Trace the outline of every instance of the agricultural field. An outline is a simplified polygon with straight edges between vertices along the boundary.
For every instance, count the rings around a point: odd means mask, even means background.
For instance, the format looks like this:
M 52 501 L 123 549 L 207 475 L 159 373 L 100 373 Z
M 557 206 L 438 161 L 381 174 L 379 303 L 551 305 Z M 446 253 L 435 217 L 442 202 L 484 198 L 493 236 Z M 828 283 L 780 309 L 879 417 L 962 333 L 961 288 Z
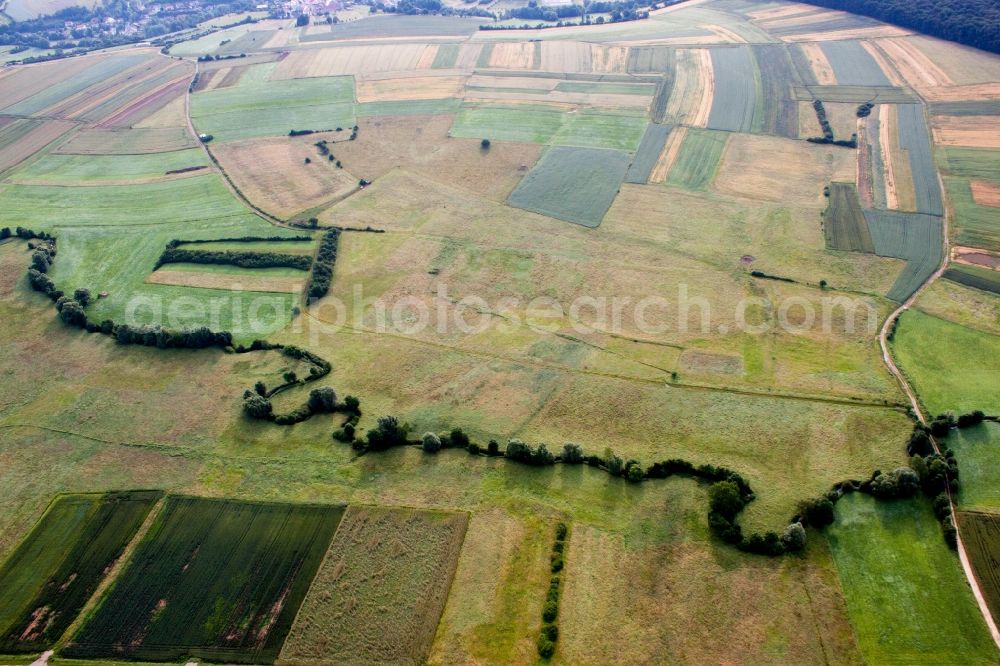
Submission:
M 196 93 L 191 98 L 191 116 L 199 132 L 210 134 L 218 141 L 223 141 L 265 136 L 285 136 L 293 129 L 329 130 L 352 127 L 355 123 L 354 106 L 354 83 L 351 77 L 320 77 L 299 80 L 257 81 L 242 81 L 239 85 Z
M 304 596 L 344 512 L 343 507 L 253 503 L 171 496 L 122 572 L 96 610 L 72 637 L 61 653 L 71 657 L 129 658 L 143 660 L 173 660 L 192 655 L 205 659 L 243 663 L 271 662 L 278 654 Z
M 976 426 L 953 430 L 945 441 L 949 448 L 954 449 L 959 465 L 961 482 L 958 494 L 958 505 L 964 510 L 996 512 L 1000 509 L 1000 469 L 997 464 L 1000 453 L 1000 425 L 992 422 L 985 422 Z
M 48 62 L 0 67 L 0 207 L 12 232 L 0 242 L 0 437 L 0 653 L 4 664 L 68 664 L 173 663 L 330 664 L 996 664 L 1000 655 L 927 498 L 877 501 L 863 492 L 843 497 L 827 528 L 788 524 L 837 483 L 907 466 L 915 411 L 1000 414 L 999 151 L 993 135 L 1000 108 L 1000 57 L 844 12 L 801 3 L 700 0 L 656 8 L 645 18 L 574 25 L 533 19 L 470 17 L 386 13 L 361 5 L 297 21 L 233 14 L 178 34 Z M 953 450 L 962 476 L 954 507 L 964 516 L 997 510 L 997 424 L 989 420 L 938 439 Z M 709 510 L 726 494 L 712 484 L 733 470 L 753 489 L 736 517 L 745 540 L 734 548 Z M 171 347 L 203 336 L 131 335 L 122 323 L 230 332 L 203 350 Z M 452 11 L 524 11 L 525 0 L 472 4 L 444 0 Z M 961 540 L 981 559 L 992 536 L 960 523 Z M 698 474 L 654 478 L 668 459 L 689 461 Z M 151 488 L 144 510 L 119 501 L 128 488 Z M 824 139 L 813 101 L 822 100 L 837 145 Z M 540 449 L 524 462 L 511 438 Z M 590 464 L 569 464 L 577 443 Z M 90 331 L 75 326 L 84 307 Z
M 916 311 L 909 311 L 902 315 L 892 344 L 900 366 L 914 384 L 924 405 L 935 415 L 949 410 L 962 413 L 978 409 L 990 414 L 1000 411 L 998 384 L 999 380 L 1000 338 Z M 939 340 L 948 340 L 947 347 L 934 343 Z
M 971 564 L 975 571 L 987 603 L 995 620 L 1000 614 L 1000 580 L 998 578 L 998 560 L 1000 560 L 1000 517 L 994 514 L 961 512 L 957 516 L 959 525 L 964 535 Z
M 53 644 L 71 624 L 101 582 L 108 570 L 120 556 L 162 494 L 155 490 L 87 495 L 63 495 L 56 497 L 32 531 L 0 568 L 0 653 L 38 652 Z
M 875 249 L 866 219 L 862 209 L 856 188 L 852 184 L 834 182 L 829 185 L 829 204 L 824 214 L 824 229 L 827 247 L 831 249 L 874 253 Z
M 319 663 L 421 663 L 426 659 L 453 579 L 468 524 L 468 514 L 352 505 L 346 513 L 298 615 L 280 656 L 278 664 Z
M 927 500 L 878 502 L 858 494 L 845 496 L 836 506 L 837 522 L 826 531 L 862 656 L 871 663 L 921 663 L 926 660 L 939 664 L 986 664 L 995 662 L 997 653 L 954 556 L 940 537 L 940 529 Z M 947 608 L 949 612 L 929 614 L 924 609 Z
M 676 159 L 667 174 L 667 183 L 692 190 L 704 190 L 710 185 L 717 171 L 723 151 L 729 138 L 727 133 L 704 130 L 688 130 Z
M 598 227 L 611 204 L 629 168 L 628 156 L 619 152 L 580 148 L 553 147 L 547 150 L 538 163 L 524 178 L 507 200 L 510 205 L 589 227 Z

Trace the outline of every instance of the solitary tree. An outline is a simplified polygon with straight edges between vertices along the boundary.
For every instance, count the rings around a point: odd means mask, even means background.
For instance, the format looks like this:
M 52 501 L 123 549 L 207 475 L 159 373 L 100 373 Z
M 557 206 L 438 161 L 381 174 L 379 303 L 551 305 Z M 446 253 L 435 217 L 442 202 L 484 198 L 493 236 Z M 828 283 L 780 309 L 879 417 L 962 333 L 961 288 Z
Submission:
M 806 541 L 806 533 L 801 523 L 796 522 L 787 526 L 781 537 L 782 543 L 787 551 L 794 552 L 800 551 L 805 547 Z
M 487 138 L 483 138 L 481 141 L 481 148 L 484 150 L 489 150 L 489 149 L 491 145 L 491 141 Z
M 422 442 L 422 447 L 425 452 L 434 453 L 438 452 L 440 450 L 442 442 L 439 436 L 430 432 L 428 432 L 423 435 Z

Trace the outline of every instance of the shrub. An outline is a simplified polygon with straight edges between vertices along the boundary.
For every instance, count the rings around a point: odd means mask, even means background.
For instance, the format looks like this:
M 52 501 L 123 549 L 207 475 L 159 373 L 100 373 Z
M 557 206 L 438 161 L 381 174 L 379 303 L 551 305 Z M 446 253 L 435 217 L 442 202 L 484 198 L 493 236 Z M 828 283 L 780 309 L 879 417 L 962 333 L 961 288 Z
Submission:
M 571 464 L 577 464 L 582 463 L 584 458 L 583 451 L 580 445 L 573 443 L 566 443 L 563 447 L 562 460 L 564 463 Z
M 957 531 L 950 517 L 942 521 L 942 530 L 945 541 L 949 547 L 954 550 L 957 549 Z
M 509 459 L 522 462 L 529 462 L 532 455 L 532 450 L 530 446 L 518 439 L 512 439 L 508 441 L 506 449 L 505 456 Z
M 744 503 L 736 483 L 730 480 L 716 482 L 709 488 L 710 506 L 710 510 L 730 520 L 743 508 Z
M 563 569 L 564 563 L 563 555 L 560 553 L 553 553 L 550 559 L 552 573 L 558 573 Z
M 557 541 L 564 541 L 567 535 L 568 529 L 566 524 L 562 522 L 559 522 L 556 527 L 556 537 Z
M 912 497 L 920 488 L 921 482 L 918 473 L 909 467 L 900 467 L 887 474 L 879 472 L 871 481 L 870 488 L 871 494 L 877 498 L 888 499 Z
M 946 493 L 940 493 L 933 499 L 933 509 L 936 516 L 940 521 L 951 516 L 951 506 L 949 498 Z
M 486 138 L 483 138 L 480 145 L 482 149 L 487 150 L 490 148 L 491 144 L 490 140 Z
M 834 505 L 827 497 L 821 497 L 810 500 L 805 500 L 799 504 L 799 514 L 804 523 L 820 529 L 834 522 Z
M 293 371 L 290 371 L 283 373 L 283 378 L 285 382 L 290 384 L 297 382 L 297 374 Z
M 347 395 L 344 400 L 343 405 L 344 410 L 351 413 L 360 415 L 360 400 L 356 397 L 351 395 Z
M 542 629 L 542 635 L 550 640 L 550 641 L 555 642 L 558 637 L 558 629 L 556 624 L 550 624 L 545 624 Z
M 558 614 L 558 602 L 550 600 L 545 603 L 543 610 L 543 620 L 546 622 L 553 622 L 556 618 Z
M 91 294 L 89 290 L 85 288 L 80 288 L 75 290 L 73 298 L 80 306 L 85 307 L 91 302 Z
M 553 465 L 555 462 L 555 456 L 547 448 L 544 444 L 539 444 L 539 446 L 532 452 L 530 460 L 532 464 L 541 466 L 548 465 Z
M 67 300 L 63 305 L 59 312 L 59 316 L 66 324 L 82 328 L 86 326 L 87 322 L 87 318 L 82 306 L 78 302 L 71 300 Z
M 645 478 L 645 474 L 641 466 L 637 461 L 631 460 L 626 466 L 625 476 L 629 482 L 640 482 Z
M 910 456 L 926 456 L 934 450 L 929 436 L 926 431 L 921 428 L 915 428 L 907 446 L 907 451 Z
M 495 456 L 499 455 L 499 444 L 494 440 L 489 440 L 487 448 L 487 454 L 491 456 Z
M 328 386 L 324 386 L 312 390 L 309 395 L 308 402 L 308 406 L 313 413 L 333 413 L 336 409 L 336 395 L 334 389 Z
M 384 416 L 378 418 L 377 423 L 375 428 L 367 432 L 366 436 L 368 449 L 377 451 L 387 449 L 395 446 L 406 445 L 406 429 L 399 423 L 397 418 L 393 416 Z
M 957 428 L 964 428 L 976 425 L 982 422 L 985 417 L 984 412 L 980 410 L 976 410 L 972 412 L 960 415 L 957 420 Z
M 267 390 L 266 385 L 261 381 L 257 381 L 254 387 L 254 391 L 259 395 L 263 397 L 267 397 Z
M 555 649 L 555 643 L 545 636 L 540 636 L 538 640 L 537 649 L 539 656 L 545 659 L 549 659 L 554 655 Z
M 615 476 L 621 475 L 624 465 L 624 461 L 609 448 L 606 448 L 604 454 L 604 463 L 610 473 Z
M 460 429 L 456 428 L 451 431 L 449 435 L 450 446 L 457 448 L 468 448 L 470 441 L 467 435 Z
M 795 552 L 803 550 L 806 543 L 806 533 L 804 528 L 801 523 L 796 522 L 787 526 L 781 537 L 781 541 L 786 551 Z
M 265 419 L 270 417 L 272 413 L 272 405 L 269 400 L 259 395 L 251 394 L 244 399 L 243 406 L 244 411 L 250 418 L 259 419 Z
M 440 450 L 442 445 L 441 439 L 438 435 L 428 432 L 423 435 L 422 442 L 422 447 L 425 452 L 431 453 L 435 453 Z

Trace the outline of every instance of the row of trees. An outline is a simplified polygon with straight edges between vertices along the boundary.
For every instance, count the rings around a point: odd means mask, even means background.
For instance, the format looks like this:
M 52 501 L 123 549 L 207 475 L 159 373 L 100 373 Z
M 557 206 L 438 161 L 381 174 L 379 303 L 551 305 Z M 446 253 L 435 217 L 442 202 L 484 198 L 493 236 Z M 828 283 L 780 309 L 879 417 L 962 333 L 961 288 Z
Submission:
M 308 291 L 308 299 L 313 300 L 321 298 L 328 293 L 333 274 L 333 270 L 337 257 L 340 233 L 339 229 L 334 228 L 327 230 L 320 242 L 320 246 L 314 263 Z
M 823 102 L 817 98 L 813 103 L 814 109 L 823 134 L 823 137 L 808 137 L 807 141 L 820 144 L 829 144 L 853 148 L 857 148 L 857 133 L 852 134 L 851 140 L 839 140 L 835 139 L 833 130 L 827 116 Z
M 564 522 L 558 522 L 555 529 L 555 538 L 550 556 L 550 584 L 542 614 L 542 624 L 537 644 L 537 651 L 540 657 L 547 659 L 551 658 L 555 651 L 555 645 L 558 638 L 558 627 L 557 623 L 566 545 L 566 541 L 568 534 L 568 527 Z
M 216 251 L 194 250 L 181 247 L 168 247 L 158 259 L 155 268 L 172 263 L 186 263 L 228 265 L 254 269 L 278 267 L 292 268 L 305 271 L 309 270 L 312 260 L 308 255 L 279 254 L 274 252 L 226 251 Z

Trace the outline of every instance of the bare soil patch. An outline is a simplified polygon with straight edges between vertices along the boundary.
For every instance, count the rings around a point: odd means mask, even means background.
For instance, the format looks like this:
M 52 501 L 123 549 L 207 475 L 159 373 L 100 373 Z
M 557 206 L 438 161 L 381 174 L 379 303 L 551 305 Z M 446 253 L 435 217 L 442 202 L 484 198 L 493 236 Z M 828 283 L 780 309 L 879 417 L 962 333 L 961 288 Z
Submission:
M 980 205 L 994 207 L 1000 207 L 1000 184 L 986 182 L 984 181 L 972 181 L 970 184 L 973 200 Z
M 932 129 L 935 143 L 940 145 L 961 146 L 980 148 L 1000 148 L 1000 116 L 935 116 L 932 121 Z

